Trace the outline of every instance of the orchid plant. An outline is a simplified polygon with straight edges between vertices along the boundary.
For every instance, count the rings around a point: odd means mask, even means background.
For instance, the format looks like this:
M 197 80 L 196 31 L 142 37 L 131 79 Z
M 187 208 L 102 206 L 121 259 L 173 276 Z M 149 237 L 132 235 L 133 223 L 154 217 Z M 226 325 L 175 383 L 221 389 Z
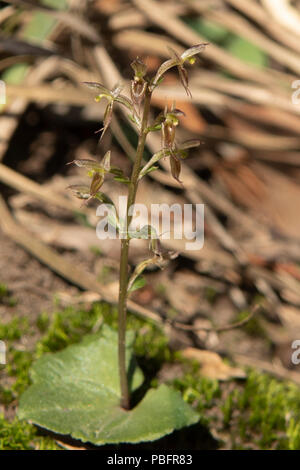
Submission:
M 175 391 L 163 386 L 147 394 L 138 406 L 132 409 L 130 399 L 130 392 L 141 383 L 140 371 L 131 372 L 132 355 L 129 331 L 126 337 L 127 300 L 143 271 L 151 264 L 162 265 L 175 254 L 160 249 L 160 243 L 153 228 L 145 225 L 139 232 L 130 230 L 132 215 L 139 183 L 148 173 L 157 170 L 157 162 L 164 157 L 169 158 L 172 177 L 180 183 L 181 160 L 186 158 L 188 149 L 199 145 L 199 141 L 194 140 L 179 144 L 176 139 L 176 130 L 179 124 L 179 117 L 185 114 L 173 105 L 168 107 L 150 122 L 151 98 L 154 91 L 161 83 L 166 72 L 176 66 L 182 84 L 188 96 L 191 97 L 186 66 L 195 62 L 195 56 L 204 50 L 206 44 L 199 44 L 188 49 L 181 55 L 170 49 L 171 58 L 163 63 L 158 69 L 154 77 L 148 77 L 146 64 L 138 57 L 131 64 L 133 71 L 129 98 L 122 93 L 122 87 L 117 86 L 110 90 L 100 83 L 92 82 L 85 82 L 96 94 L 95 100 L 99 102 L 106 99 L 106 106 L 100 140 L 108 129 L 111 122 L 114 107 L 116 103 L 125 108 L 138 133 L 138 143 L 130 177 L 126 177 L 121 170 L 111 165 L 111 151 L 107 152 L 100 162 L 86 159 L 75 160 L 71 163 L 86 169 L 91 180 L 89 185 L 71 185 L 70 190 L 87 204 L 92 198 L 104 204 L 113 204 L 110 198 L 101 191 L 105 179 L 109 174 L 116 180 L 127 185 L 128 191 L 126 214 L 122 224 L 117 214 L 116 224 L 118 230 L 122 232 L 121 247 L 118 311 L 118 342 L 114 344 L 114 333 L 104 329 L 101 346 L 92 341 L 84 345 L 73 345 L 60 355 L 60 371 L 56 370 L 58 363 L 52 365 L 51 372 L 60 384 L 63 398 L 71 370 L 78 379 L 71 394 L 77 405 L 70 406 L 70 397 L 63 403 L 55 405 L 55 411 L 48 409 L 42 413 L 33 402 L 36 390 L 40 392 L 43 387 L 44 364 L 38 363 L 33 373 L 36 383 L 26 392 L 21 405 L 21 415 L 34 422 L 49 429 L 98 444 L 106 442 L 132 442 L 155 439 L 173 430 L 198 421 L 198 416 L 182 399 Z M 152 255 L 129 272 L 129 246 L 132 238 L 149 238 Z M 150 132 L 161 132 L 162 142 L 162 149 L 152 156 L 148 162 L 144 162 L 144 151 L 147 137 Z M 95 390 L 88 390 L 87 380 L 92 372 L 98 377 L 97 385 L 102 389 L 106 387 L 106 394 L 102 395 L 99 390 L 95 400 L 98 405 L 91 405 Z M 80 398 L 76 392 L 76 386 L 82 385 L 84 369 L 88 369 L 84 382 L 85 391 Z M 143 420 L 147 414 L 151 413 L 152 425 L 145 431 Z M 86 404 L 83 398 L 86 394 L 93 416 L 84 408 Z M 98 423 L 93 421 L 100 409 L 103 416 Z M 118 372 L 117 377 L 111 375 L 116 364 Z M 49 406 L 51 399 L 47 391 L 45 399 Z M 109 355 L 117 347 L 117 358 Z M 101 405 L 97 401 L 102 396 L 103 401 Z M 94 363 L 98 357 L 101 364 Z M 126 434 L 122 427 L 126 423 Z M 99 378 L 99 366 L 102 371 Z M 77 424 L 80 417 L 82 424 Z M 89 417 L 93 424 L 87 422 Z M 63 370 L 65 377 L 61 376 Z

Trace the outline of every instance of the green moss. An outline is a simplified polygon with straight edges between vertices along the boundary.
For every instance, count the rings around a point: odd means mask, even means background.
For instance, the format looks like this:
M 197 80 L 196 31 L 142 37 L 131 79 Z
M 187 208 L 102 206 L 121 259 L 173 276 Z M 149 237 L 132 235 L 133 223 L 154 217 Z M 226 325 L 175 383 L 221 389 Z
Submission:
M 13 401 L 14 397 L 13 391 L 10 389 L 0 386 L 0 403 L 5 406 L 6 405 L 8 405 Z
M 262 326 L 258 315 L 256 315 L 244 324 L 243 329 L 249 336 L 255 337 L 259 337 L 263 339 L 268 342 L 269 342 L 269 338 L 267 334 Z M 238 315 L 236 320 L 237 322 L 242 321 L 250 315 L 250 311 L 248 310 L 242 310 Z
M 199 371 L 196 371 L 196 375 L 193 370 L 194 369 L 190 369 L 182 378 L 174 379 L 173 385 L 180 391 L 181 391 L 186 401 L 191 404 L 196 405 L 198 410 L 201 412 L 212 407 L 214 403 L 214 400 L 220 398 L 221 394 L 218 382 L 204 378 L 199 376 Z
M 214 288 L 210 286 L 211 287 L 205 287 L 204 290 L 204 295 L 206 300 L 212 305 L 213 305 L 217 298 L 217 292 Z
M 7 352 L 6 356 L 7 364 L 0 366 L 0 374 L 1 378 L 6 377 L 5 381 L 1 382 L 7 385 L 0 385 L 0 403 L 6 407 L 17 400 L 20 395 L 29 386 L 29 369 L 35 357 L 34 351 L 24 351 L 24 348 L 20 342 L 24 336 L 30 334 L 30 329 L 27 319 L 17 317 L 6 323 L 0 323 L 0 337 L 6 344 Z M 52 438 L 38 436 L 36 428 L 28 423 L 21 421 L 16 418 L 13 420 L 7 420 L 0 414 L 0 450 L 56 449 L 57 447 Z
M 97 277 L 98 281 L 103 284 L 106 284 L 112 281 L 113 268 L 110 266 L 109 266 L 106 265 L 102 266 L 101 270 Z
M 90 252 L 96 255 L 97 256 L 101 256 L 103 253 L 101 249 L 97 246 L 95 245 L 91 245 L 89 248 Z
M 246 385 L 242 394 L 238 401 L 241 411 L 249 409 L 248 418 L 249 429 L 260 434 L 257 443 L 263 449 L 269 448 L 275 443 L 276 448 L 288 448 L 296 443 L 293 434 L 293 427 L 290 423 L 292 419 L 299 424 L 300 412 L 300 398 L 299 389 L 295 384 L 280 382 L 264 374 L 259 374 L 252 371 L 249 375 Z
M 291 418 L 287 429 L 288 445 L 288 449 L 291 450 L 299 450 L 300 448 L 300 422 L 295 420 L 295 418 Z
M 41 314 L 37 321 L 37 325 L 40 331 L 47 331 L 37 344 L 36 348 L 38 356 L 46 352 L 51 352 L 58 351 L 73 343 L 80 341 L 84 335 L 96 331 L 105 323 L 116 329 L 118 324 L 117 309 L 105 303 L 95 303 L 89 311 L 69 307 L 62 311 L 53 314 L 51 320 L 46 313 Z M 170 351 L 167 347 L 167 338 L 161 333 L 159 329 L 152 324 L 138 318 L 133 315 L 129 315 L 127 327 L 137 333 L 135 348 L 136 355 L 148 358 L 158 358 L 160 362 L 170 359 Z
M 59 450 L 59 448 L 54 441 L 54 440 L 49 437 L 45 437 L 37 436 L 37 432 L 35 427 L 23 421 L 21 421 L 16 418 L 10 422 L 5 419 L 1 414 L 0 417 L 0 450 Z
M 8 289 L 6 285 L 2 283 L 0 283 L 0 297 L 1 299 L 6 296 L 8 295 Z
M 0 338 L 5 341 L 19 340 L 22 336 L 28 332 L 29 326 L 28 322 L 26 318 L 24 318 L 14 317 L 10 322 L 6 323 L 0 323 Z
M 10 293 L 8 288 L 5 284 L 1 283 L 0 284 L 0 302 L 10 307 L 14 307 L 17 303 L 17 299 L 10 295 Z
M 223 419 L 224 427 L 229 427 L 233 412 L 234 408 L 233 405 L 234 399 L 233 394 L 229 394 L 225 399 L 223 404 L 221 405 L 221 409 L 223 413 Z
M 37 326 L 39 330 L 41 333 L 45 333 L 47 330 L 50 324 L 50 320 L 49 316 L 47 312 L 43 312 L 38 316 L 37 321 Z
M 236 388 L 230 391 L 230 383 L 218 384 L 217 382 L 202 378 L 194 371 L 190 371 L 181 378 L 176 380 L 174 384 L 183 394 L 188 403 L 194 404 L 203 415 L 209 410 L 208 417 L 205 421 L 208 426 L 214 426 L 222 434 L 227 431 L 230 433 L 230 448 L 249 448 L 249 442 L 251 448 L 262 449 L 300 449 L 300 398 L 299 389 L 295 384 L 280 381 L 255 371 L 250 371 L 245 384 L 237 384 Z
M 269 376 L 249 369 L 246 382 L 237 382 L 233 388 L 234 381 L 222 383 L 201 377 L 199 373 L 199 365 L 194 361 L 188 361 L 180 359 L 180 354 L 176 354 L 176 358 L 185 365 L 185 372 L 183 376 L 173 381 L 173 385 L 182 393 L 185 400 L 196 408 L 203 417 L 201 423 L 214 428 L 221 434 L 227 433 L 230 441 L 229 447 L 239 449 L 255 448 L 260 449 L 300 449 L 300 398 L 299 387 L 292 383 L 280 381 Z

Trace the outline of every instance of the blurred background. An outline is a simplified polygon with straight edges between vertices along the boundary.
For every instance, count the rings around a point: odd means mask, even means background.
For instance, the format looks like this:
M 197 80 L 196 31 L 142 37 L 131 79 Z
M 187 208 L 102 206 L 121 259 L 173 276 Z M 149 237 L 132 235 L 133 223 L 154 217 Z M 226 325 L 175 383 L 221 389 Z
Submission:
M 116 107 L 110 128 L 99 145 L 99 136 L 105 105 L 95 103 L 93 93 L 81 83 L 95 80 L 110 88 L 121 82 L 126 95 L 132 75 L 131 62 L 137 55 L 147 63 L 149 74 L 154 74 L 161 63 L 170 57 L 168 46 L 180 53 L 193 45 L 204 42 L 210 43 L 189 69 L 191 100 L 186 94 L 175 69 L 170 70 L 153 95 L 153 117 L 163 111 L 166 102 L 176 101 L 176 107 L 185 112 L 177 132 L 178 140 L 201 139 L 201 146 L 192 150 L 183 164 L 181 176 L 183 187 L 171 178 L 168 162 L 162 160 L 159 171 L 151 173 L 140 185 L 138 203 L 205 203 L 205 242 L 202 250 L 187 252 L 181 240 L 166 240 L 163 246 L 180 254 L 163 270 L 155 269 L 146 271 L 147 285 L 133 294 L 129 309 L 141 316 L 166 325 L 173 348 L 195 347 L 216 352 L 245 365 L 300 383 L 299 367 L 291 362 L 291 343 L 300 337 L 300 92 L 300 2 L 284 0 L 77 0 L 14 0 L 0 3 L 0 74 L 6 90 L 6 104 L 1 104 L 0 125 L 0 215 L 1 321 L 9 321 L 17 315 L 35 321 L 43 310 L 52 312 L 54 295 L 58 306 L 85 305 L 87 309 L 94 301 L 116 302 L 119 249 L 117 241 L 96 239 L 96 205 L 84 206 L 65 190 L 67 186 L 86 181 L 84 171 L 65 164 L 77 158 L 101 158 L 108 149 L 112 149 L 112 162 L 129 174 L 137 140 L 135 131 L 121 109 Z M 146 243 L 139 241 L 131 244 L 130 260 L 133 265 L 145 258 Z M 216 328 L 244 321 L 258 302 L 263 302 L 263 309 L 238 329 L 218 332 Z M 112 197 L 127 190 L 121 184 L 108 180 L 102 188 Z M 147 142 L 147 158 L 161 146 L 160 136 L 152 133 Z M 218 379 L 224 373 L 212 366 L 207 375 Z

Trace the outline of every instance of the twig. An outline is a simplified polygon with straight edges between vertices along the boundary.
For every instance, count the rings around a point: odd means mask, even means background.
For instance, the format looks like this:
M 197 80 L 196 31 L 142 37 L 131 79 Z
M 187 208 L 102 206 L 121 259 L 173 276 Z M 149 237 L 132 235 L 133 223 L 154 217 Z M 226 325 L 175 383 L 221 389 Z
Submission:
M 194 331 L 215 332 L 221 332 L 230 330 L 238 328 L 243 326 L 249 322 L 257 313 L 262 307 L 261 305 L 255 305 L 251 310 L 250 314 L 247 317 L 240 321 L 222 326 L 214 328 L 212 326 L 211 328 L 205 327 L 195 327 L 192 325 L 188 325 L 175 321 L 168 320 L 168 323 L 175 328 L 180 329 L 185 331 L 189 331 L 196 332 Z
M 54 193 L 47 188 L 41 186 L 40 184 L 21 174 L 1 163 L 0 164 L 0 181 L 20 191 L 31 195 L 44 202 L 49 204 L 53 204 L 58 207 L 65 210 L 72 211 L 77 210 L 77 206 L 71 201 L 66 198 Z

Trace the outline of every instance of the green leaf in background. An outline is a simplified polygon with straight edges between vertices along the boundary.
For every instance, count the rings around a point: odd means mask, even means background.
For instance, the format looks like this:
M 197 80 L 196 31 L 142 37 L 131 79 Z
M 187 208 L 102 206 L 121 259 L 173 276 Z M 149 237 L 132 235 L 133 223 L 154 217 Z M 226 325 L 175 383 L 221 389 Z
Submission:
M 49 35 L 53 29 L 57 21 L 54 17 L 43 12 L 35 12 L 33 18 L 25 28 L 24 31 L 24 35 L 28 41 L 35 41 L 39 43 Z
M 189 18 L 184 20 L 190 27 L 203 36 L 209 41 L 219 44 L 225 41 L 231 33 L 226 29 L 224 27 L 205 19 L 200 17 L 196 18 Z
M 57 24 L 57 20 L 52 15 L 42 12 L 34 11 L 30 20 L 23 29 L 20 34 L 20 38 L 26 40 L 34 42 L 41 45 L 46 38 L 51 34 Z M 10 67 L 2 73 L 1 78 L 6 82 L 10 84 L 19 84 L 23 82 L 29 69 L 29 65 L 26 63 L 19 63 Z M 42 0 L 41 3 L 52 8 L 60 10 L 65 10 L 68 6 L 66 0 Z
M 196 423 L 200 417 L 182 398 L 180 393 L 164 385 L 156 389 L 150 389 L 139 404 L 130 411 L 124 411 L 119 405 L 120 399 L 119 376 L 118 372 L 117 333 L 105 324 L 99 334 L 87 337 L 81 344 L 73 345 L 58 353 L 44 355 L 33 366 L 31 373 L 33 383 L 21 398 L 18 416 L 59 434 L 69 434 L 74 438 L 100 445 L 107 443 L 136 442 L 154 440 L 183 427 Z M 127 364 L 131 391 L 137 389 L 143 381 L 142 373 L 133 360 L 132 351 L 133 333 L 129 332 L 127 346 Z
M 267 66 L 268 63 L 266 54 L 257 46 L 240 37 L 236 36 L 230 40 L 226 46 L 226 49 L 234 56 L 242 60 L 247 63 L 261 67 Z
M 1 77 L 4 81 L 10 84 L 17 85 L 21 83 L 24 80 L 28 70 L 28 65 L 25 63 L 17 63 L 4 70 Z
M 185 18 L 184 21 L 193 29 L 209 41 L 216 44 L 220 45 L 234 56 L 247 63 L 261 67 L 268 65 L 267 55 L 258 47 L 254 44 L 239 36 L 231 32 L 224 27 L 218 24 L 205 19 L 201 17 L 197 17 L 193 18 Z
M 51 14 L 43 13 L 45 12 L 36 11 L 33 15 L 31 20 L 28 24 L 24 29 L 23 34 L 26 39 L 30 41 L 35 41 L 40 43 L 50 35 L 56 25 L 57 21 Z M 40 4 L 59 10 L 65 10 L 67 7 L 67 2 L 64 0 L 42 0 Z
M 42 4 L 45 6 L 51 7 L 51 8 L 59 10 L 63 10 L 67 9 L 68 5 L 68 1 L 66 0 L 41 0 L 41 4 Z

